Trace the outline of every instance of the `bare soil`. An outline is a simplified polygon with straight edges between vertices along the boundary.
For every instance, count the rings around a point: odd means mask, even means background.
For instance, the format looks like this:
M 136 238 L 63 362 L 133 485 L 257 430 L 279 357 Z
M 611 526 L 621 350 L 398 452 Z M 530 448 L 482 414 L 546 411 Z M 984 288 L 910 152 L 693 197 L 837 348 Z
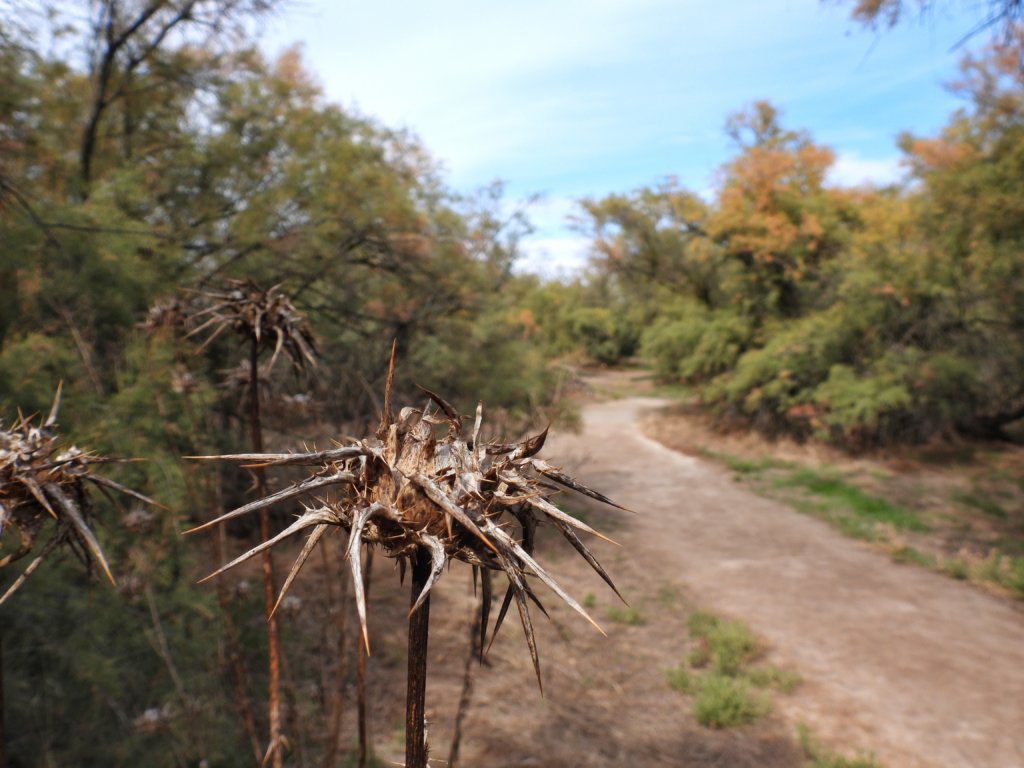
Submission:
M 1024 767 L 1024 611 L 1014 602 L 925 570 L 901 566 L 821 522 L 749 491 L 717 464 L 671 450 L 643 433 L 639 423 L 664 403 L 651 397 L 625 397 L 584 404 L 580 433 L 552 435 L 544 454 L 637 513 L 582 507 L 591 523 L 621 543 L 621 548 L 595 541 L 594 549 L 644 623 L 634 626 L 608 620 L 616 598 L 563 541 L 543 537 L 539 556 L 567 589 L 581 599 L 592 593 L 594 615 L 609 633 L 603 638 L 556 599 L 544 600 L 552 618 L 535 617 L 545 688 L 541 697 L 516 617 L 510 614 L 484 666 L 474 669 L 475 688 L 464 726 L 461 766 L 801 766 L 805 760 L 793 737 L 797 723 L 807 723 L 826 746 L 845 752 L 872 751 L 885 766 Z M 680 663 L 687 648 L 687 614 L 698 607 L 743 620 L 769 644 L 769 662 L 796 669 L 804 681 L 793 694 L 774 696 L 774 713 L 753 726 L 717 731 L 696 724 L 690 701 L 666 685 L 666 671 Z M 373 741 L 383 764 L 401 764 L 407 595 L 388 561 L 377 560 L 370 600 L 371 659 L 368 667 Z M 460 691 L 474 601 L 468 573 L 455 567 L 434 591 L 427 698 L 432 764 L 445 765 Z M 296 589 L 313 588 L 323 575 L 307 573 Z M 345 731 L 353 734 L 354 696 L 346 712 Z

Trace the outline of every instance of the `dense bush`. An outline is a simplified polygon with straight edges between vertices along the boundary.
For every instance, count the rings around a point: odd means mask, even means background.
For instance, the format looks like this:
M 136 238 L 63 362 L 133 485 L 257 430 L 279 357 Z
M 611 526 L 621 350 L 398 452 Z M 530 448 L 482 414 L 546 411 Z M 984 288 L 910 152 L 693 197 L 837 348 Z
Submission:
M 1024 415 L 1024 190 L 1024 28 L 1017 28 L 1011 40 L 965 61 L 957 89 L 968 101 L 936 138 L 903 137 L 900 141 L 911 176 L 908 184 L 884 189 L 841 189 L 825 182 L 833 155 L 802 132 L 785 130 L 772 106 L 760 102 L 729 121 L 739 154 L 724 166 L 714 201 L 705 204 L 671 184 L 585 204 L 593 224 L 596 277 L 605 292 L 616 292 L 646 321 L 642 350 L 662 379 L 694 383 L 704 403 L 728 418 L 745 420 L 767 431 L 817 437 L 856 448 L 874 444 L 925 440 L 960 433 L 994 436 Z M 588 328 L 588 339 L 609 345 L 612 334 L 605 316 L 605 326 Z

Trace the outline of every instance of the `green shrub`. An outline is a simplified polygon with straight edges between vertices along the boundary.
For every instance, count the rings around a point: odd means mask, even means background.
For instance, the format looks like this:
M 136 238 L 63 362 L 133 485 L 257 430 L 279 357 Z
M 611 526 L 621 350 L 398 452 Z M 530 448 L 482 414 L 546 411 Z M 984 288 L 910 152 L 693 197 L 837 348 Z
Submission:
M 572 337 L 583 349 L 588 356 L 595 361 L 610 365 L 618 362 L 630 353 L 636 346 L 635 333 L 624 323 L 618 322 L 609 309 L 593 307 L 581 307 L 570 312 L 567 316 L 567 323 Z
M 695 612 L 689 618 L 689 629 L 692 636 L 703 640 L 707 643 L 714 671 L 719 674 L 733 677 L 739 674 L 745 664 L 756 657 L 760 649 L 758 640 L 745 624 L 739 621 L 727 621 L 706 612 Z
M 733 727 L 750 723 L 768 712 L 769 705 L 766 699 L 752 692 L 749 684 L 745 681 L 723 676 L 711 676 L 702 681 L 694 703 L 694 714 L 698 722 L 706 726 L 716 728 Z
M 644 334 L 641 348 L 644 355 L 653 362 L 656 374 L 664 380 L 681 380 L 691 382 L 706 381 L 721 373 L 731 369 L 752 339 L 752 328 L 750 320 L 730 310 L 721 310 L 711 313 L 694 303 L 685 303 L 672 315 L 662 317 L 653 323 Z

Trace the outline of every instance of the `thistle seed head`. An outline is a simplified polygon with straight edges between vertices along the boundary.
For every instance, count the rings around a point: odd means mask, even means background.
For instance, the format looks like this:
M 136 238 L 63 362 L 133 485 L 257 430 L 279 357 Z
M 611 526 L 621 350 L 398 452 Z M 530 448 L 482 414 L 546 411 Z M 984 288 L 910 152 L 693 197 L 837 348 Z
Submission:
M 420 607 L 449 561 L 458 559 L 477 569 L 504 572 L 509 585 L 494 629 L 495 633 L 514 599 L 539 680 L 539 663 L 529 609 L 531 603 L 546 613 L 533 587 L 537 579 L 599 630 L 597 624 L 533 557 L 538 524 L 550 522 L 618 595 L 610 578 L 582 540 L 581 535 L 605 536 L 557 507 L 552 498 L 564 488 L 617 507 L 604 495 L 579 483 L 537 455 L 544 445 L 548 430 L 516 443 L 488 442 L 481 438 L 483 407 L 479 404 L 468 433 L 461 415 L 439 395 L 424 389 L 427 400 L 423 407 L 405 407 L 394 417 L 390 409 L 394 359 L 393 352 L 381 424 L 375 435 L 321 451 L 195 457 L 271 467 L 300 465 L 314 468 L 307 478 L 225 514 L 191 531 L 201 530 L 299 496 L 315 499 L 289 527 L 221 567 L 207 578 L 216 576 L 303 530 L 310 532 L 284 583 L 278 605 L 321 536 L 334 525 L 349 533 L 347 552 L 364 641 L 369 648 L 359 549 L 363 543 L 379 547 L 388 556 L 397 560 L 402 574 L 412 558 L 429 558 L 431 572 L 412 610 Z M 487 613 L 482 614 L 482 631 L 486 633 Z
M 52 522 L 53 532 L 40 553 L 18 577 L 0 598 L 0 604 L 6 601 L 57 546 L 66 545 L 88 565 L 96 562 L 113 584 L 114 579 L 102 550 L 89 525 L 92 508 L 87 482 L 108 496 L 111 490 L 134 498 L 146 504 L 159 506 L 151 499 L 95 472 L 95 466 L 115 461 L 75 447 L 63 445 L 56 426 L 61 392 L 59 386 L 52 408 L 44 422 L 21 416 L 8 428 L 0 420 L 0 538 L 18 536 L 16 548 L 0 559 L 0 569 L 31 553 L 40 533 Z

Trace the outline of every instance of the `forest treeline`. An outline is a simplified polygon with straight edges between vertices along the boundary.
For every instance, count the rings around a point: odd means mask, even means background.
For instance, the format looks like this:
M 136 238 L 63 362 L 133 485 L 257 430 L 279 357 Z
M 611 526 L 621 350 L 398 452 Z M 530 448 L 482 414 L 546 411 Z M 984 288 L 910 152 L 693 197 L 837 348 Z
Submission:
M 788 129 L 774 106 L 762 101 L 730 117 L 726 128 L 737 152 L 721 169 L 711 200 L 671 183 L 582 203 L 594 253 L 590 274 L 571 285 L 543 285 L 530 299 L 533 315 L 551 350 L 582 347 L 592 359 L 610 364 L 637 353 L 652 361 L 662 380 L 691 384 L 701 403 L 725 421 L 832 442 L 853 449 L 963 435 L 999 437 L 1024 414 L 1024 31 L 1018 26 L 1008 38 L 964 59 L 959 80 L 950 86 L 964 102 L 937 136 L 900 136 L 905 181 L 886 187 L 844 187 L 829 181 L 835 154 L 803 131 Z
M 232 332 L 204 344 L 179 332 L 172 321 L 176 301 L 187 304 L 234 278 L 281 286 L 312 329 L 321 357 L 312 377 L 298 378 L 285 366 L 259 371 L 268 448 L 318 444 L 377 425 L 391 343 L 397 342 L 396 404 L 408 402 L 414 381 L 473 411 L 478 398 L 489 403 L 488 419 L 513 435 L 527 419 L 541 421 L 564 377 L 523 332 L 518 298 L 533 284 L 511 271 L 525 219 L 505 204 L 499 184 L 468 197 L 447 189 L 434 161 L 415 138 L 327 102 L 296 50 L 270 59 L 255 46 L 257 26 L 274 22 L 272 3 L 261 0 L 112 1 L 99 3 L 14 3 L 0 15 L 0 418 L 8 426 L 22 414 L 45 413 L 63 381 L 60 427 L 69 442 L 107 456 L 144 458 L 110 470 L 118 480 L 160 501 L 166 512 L 97 501 L 97 531 L 119 587 L 94 585 L 71 555 L 46 563 L 0 611 L 7 765 L 252 765 L 266 730 L 266 635 L 260 591 L 241 579 L 202 587 L 194 582 L 225 556 L 251 546 L 254 526 L 234 525 L 227 536 L 184 541 L 179 532 L 247 500 L 248 474 L 195 468 L 180 457 L 248 450 L 248 351 Z M 353 671 L 337 651 L 347 638 L 340 593 L 311 596 L 299 620 L 284 627 L 285 724 L 290 761 L 335 765 L 347 754 L 353 735 L 338 729 Z M 3 569 L 0 587 L 5 590 L 30 557 Z M 0 558 L 18 547 L 12 527 L 4 533 Z M 299 507 L 282 505 L 273 522 L 281 528 Z
M 168 512 L 103 505 L 97 528 L 119 588 L 89 584 L 73 557 L 45 564 L 0 611 L 7 754 L 9 765 L 252 765 L 251 734 L 264 733 L 265 637 L 260 592 L 244 580 L 197 588 L 195 578 L 226 551 L 250 546 L 253 530 L 236 525 L 227 541 L 185 545 L 178 532 L 246 498 L 246 476 L 192 467 L 181 456 L 236 451 L 246 446 L 246 352 L 228 333 L 203 348 L 160 321 L 161 312 L 236 277 L 283 287 L 314 331 L 322 357 L 313 377 L 299 379 L 283 366 L 266 374 L 265 426 L 270 449 L 364 431 L 376 419 L 391 342 L 398 341 L 397 392 L 410 395 L 414 379 L 471 411 L 479 398 L 501 413 L 496 422 L 509 432 L 558 412 L 565 360 L 613 364 L 638 354 L 652 361 L 660 378 L 691 384 L 704 404 L 724 419 L 858 447 L 961 433 L 994 436 L 1024 416 L 1024 84 L 1021 31 L 966 62 L 958 89 L 966 101 L 939 136 L 902 138 L 909 178 L 893 188 L 842 188 L 828 182 L 833 152 L 785 125 L 769 103 L 755 104 L 728 121 L 736 148 L 709 201 L 672 183 L 582 203 L 594 256 L 588 273 L 571 282 L 545 281 L 512 269 L 529 221 L 503 198 L 500 184 L 466 197 L 448 189 L 435 161 L 414 137 L 328 102 L 295 50 L 270 59 L 255 46 L 254 29 L 275 11 L 270 0 L 109 1 L 100 3 L 12 4 L 0 21 L 0 418 L 46 411 L 63 381 L 62 431 L 75 443 L 104 455 L 147 459 L 110 468 L 112 476 L 166 504 Z M 331 727 L 352 670 L 334 653 L 348 631 L 337 625 L 337 594 L 307 594 L 301 620 L 285 624 L 286 724 L 291 753 L 305 764 L 336 764 L 348 742 Z

